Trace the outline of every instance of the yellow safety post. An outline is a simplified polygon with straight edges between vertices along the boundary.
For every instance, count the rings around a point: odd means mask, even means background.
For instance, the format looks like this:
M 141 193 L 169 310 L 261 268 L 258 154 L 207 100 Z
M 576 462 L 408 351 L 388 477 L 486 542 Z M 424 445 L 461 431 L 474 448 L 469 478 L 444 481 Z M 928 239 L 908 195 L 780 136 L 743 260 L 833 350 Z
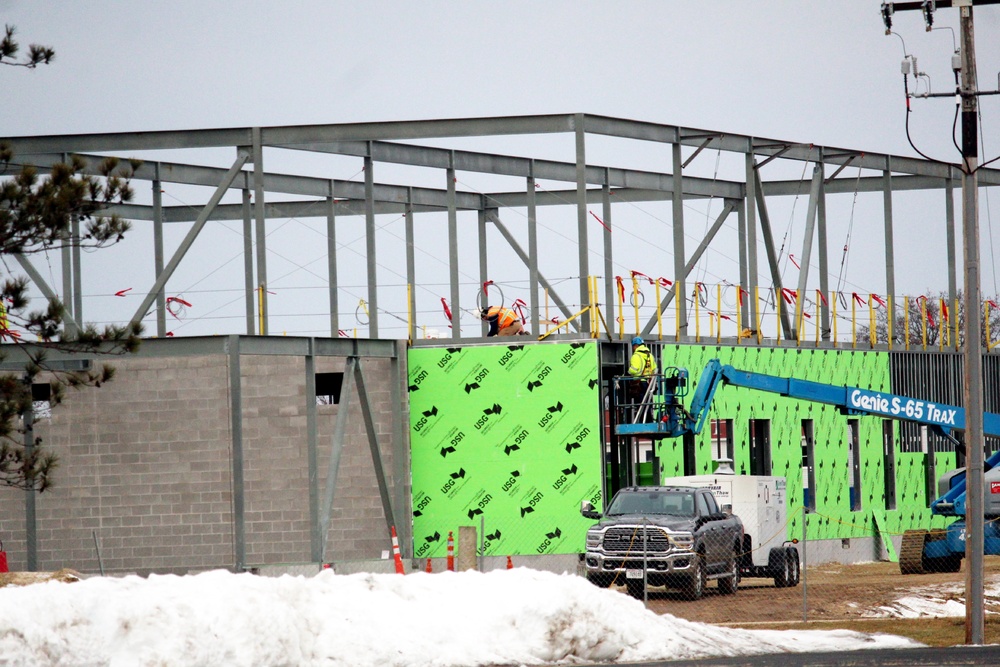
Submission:
M 774 294 L 774 298 L 776 318 L 776 329 L 777 333 L 776 338 L 776 345 L 781 346 L 782 332 L 780 314 L 782 296 L 776 288 Z
M 870 347 L 874 348 L 876 343 L 876 319 L 872 295 L 869 293 L 867 304 L 868 302 L 869 330 L 869 339 Z
M 959 322 L 959 303 L 957 297 L 954 301 L 954 307 L 952 312 L 954 313 L 954 346 L 957 352 L 960 348 L 960 338 L 959 331 L 960 333 Z
M 755 286 L 754 300 L 755 300 L 756 323 L 757 341 L 758 345 L 762 343 L 761 318 L 759 295 L 759 286 Z
M 616 276 L 617 286 L 618 284 L 619 314 L 618 318 L 619 330 L 619 340 L 621 340 L 623 336 L 624 330 L 623 305 L 624 299 L 624 287 L 620 276 Z
M 700 282 L 695 282 L 694 304 L 695 326 L 695 341 L 700 343 L 700 292 L 699 288 Z
M 660 281 L 658 278 L 655 284 L 655 294 L 657 325 L 657 340 L 662 340 L 662 314 L 660 306 L 661 301 L 660 298 Z
M 639 315 L 639 301 L 638 294 L 639 296 L 638 284 L 635 273 L 633 271 L 631 275 L 633 290 L 633 301 L 636 329 L 636 335 L 639 335 L 640 326 Z
M 890 328 L 890 323 L 894 321 L 894 316 L 892 295 L 887 294 L 886 300 L 887 318 L 887 346 L 889 350 L 893 350 L 893 342 L 894 332 Z
M 832 338 L 833 346 L 837 347 L 837 317 L 836 308 L 838 296 L 838 292 L 832 292 L 831 295 L 832 305 L 831 310 Z
M 820 290 L 816 290 L 817 294 L 816 305 L 816 318 L 815 325 L 816 337 L 815 341 L 816 347 L 819 347 L 821 335 L 820 327 L 821 319 L 821 311 L 820 307 L 822 294 Z
M 721 327 L 722 311 L 721 307 L 722 303 L 721 298 L 721 284 L 717 284 L 717 318 L 718 322 L 717 337 L 717 343 L 721 343 Z
M 909 325 L 909 319 L 908 296 L 904 296 L 904 348 L 908 351 L 910 346 Z
M 264 285 L 262 284 L 257 289 L 257 333 L 263 336 L 264 334 Z
M 410 332 L 412 331 L 413 325 L 412 296 L 412 284 L 407 283 L 407 337 L 412 343 Z
M 678 342 L 680 341 L 680 332 L 681 310 L 681 302 L 685 297 L 680 294 L 675 282 L 675 337 Z
M 939 351 L 943 351 L 945 337 L 950 331 L 950 326 L 944 322 L 946 306 L 943 299 L 939 299 L 939 334 L 938 339 L 939 347 Z
M 853 298 L 854 295 L 852 293 L 852 314 L 851 318 L 852 322 L 852 334 L 851 332 L 852 349 L 856 349 L 856 309 L 857 299 Z
M 921 315 L 922 333 L 922 349 L 926 352 L 927 342 L 927 323 L 926 302 L 926 298 L 917 297 L 920 302 Z
M 990 302 L 988 299 L 984 304 L 984 327 L 987 353 L 992 349 L 990 331 L 990 322 L 989 318 Z
M 597 276 L 590 276 L 590 279 L 593 283 L 593 288 L 591 289 L 590 322 L 591 327 L 594 333 L 594 339 L 601 335 L 601 328 L 597 319 L 600 315 L 601 306 L 597 297 Z
M 737 291 L 735 305 L 735 319 L 737 331 L 736 341 L 737 339 L 737 345 L 741 344 L 742 334 L 743 330 L 742 326 L 741 313 L 742 285 L 737 285 Z

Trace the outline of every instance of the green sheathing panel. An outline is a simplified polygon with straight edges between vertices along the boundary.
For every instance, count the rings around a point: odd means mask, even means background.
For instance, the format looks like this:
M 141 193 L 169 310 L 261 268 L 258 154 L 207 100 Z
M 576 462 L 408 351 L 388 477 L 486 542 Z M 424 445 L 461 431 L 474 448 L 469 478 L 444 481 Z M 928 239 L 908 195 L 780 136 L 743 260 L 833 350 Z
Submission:
M 412 349 L 408 352 L 414 554 L 418 558 L 445 556 L 448 531 L 458 532 L 458 526 L 484 526 L 485 555 L 569 554 L 579 552 L 590 522 L 579 514 L 581 500 L 589 500 L 601 507 L 601 460 L 598 349 L 595 343 L 535 344 Z
M 896 509 L 886 511 L 882 417 L 851 417 L 859 421 L 861 488 L 861 511 L 850 510 L 850 489 L 853 477 L 849 462 L 848 418 L 831 405 L 792 399 L 762 391 L 723 385 L 717 390 L 708 419 L 733 419 L 734 466 L 738 474 L 749 474 L 749 420 L 770 419 L 772 474 L 787 477 L 789 515 L 788 538 L 802 537 L 801 510 L 803 501 L 801 421 L 813 419 L 815 446 L 816 511 L 808 516 L 808 539 L 829 539 L 872 536 L 876 531 L 872 510 L 885 510 L 886 530 L 895 535 L 909 528 L 946 526 L 948 519 L 931 517 L 925 491 L 923 454 L 900 454 L 898 426 L 894 430 L 897 498 Z M 662 367 L 682 366 L 690 371 L 689 401 L 707 361 L 716 358 L 739 369 L 836 385 L 849 385 L 891 393 L 888 354 L 880 351 L 814 350 L 796 348 L 714 347 L 691 345 L 666 345 L 662 352 Z M 683 457 L 680 439 L 664 439 L 657 446 L 664 478 L 683 475 Z M 712 454 L 709 422 L 696 439 L 697 474 L 710 473 Z M 936 460 L 938 472 L 954 468 L 955 454 L 939 454 Z

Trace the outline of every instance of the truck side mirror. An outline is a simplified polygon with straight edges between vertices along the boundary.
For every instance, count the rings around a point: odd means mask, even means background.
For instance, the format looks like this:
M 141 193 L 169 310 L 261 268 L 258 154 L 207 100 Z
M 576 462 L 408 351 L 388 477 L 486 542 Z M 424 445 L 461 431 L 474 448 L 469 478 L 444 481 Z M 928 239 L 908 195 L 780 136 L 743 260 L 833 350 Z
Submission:
M 601 513 L 597 512 L 591 502 L 585 500 L 581 502 L 581 515 L 586 518 L 593 519 L 601 519 Z

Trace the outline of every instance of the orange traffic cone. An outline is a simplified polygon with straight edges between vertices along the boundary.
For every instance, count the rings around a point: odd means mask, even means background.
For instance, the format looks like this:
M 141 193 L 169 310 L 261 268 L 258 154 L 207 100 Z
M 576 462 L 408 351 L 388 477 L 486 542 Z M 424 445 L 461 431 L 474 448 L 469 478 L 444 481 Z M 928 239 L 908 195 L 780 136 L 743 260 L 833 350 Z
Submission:
M 449 531 L 447 542 L 447 571 L 455 571 L 454 550 L 454 540 L 452 531 Z
M 431 558 L 427 558 L 425 571 L 428 573 L 432 573 L 433 571 Z
M 514 569 L 514 565 L 513 565 L 511 556 L 507 555 L 507 562 L 506 566 L 507 570 Z
M 401 558 L 396 530 L 393 525 L 391 528 L 391 533 L 393 552 L 396 574 L 405 574 L 404 567 Z

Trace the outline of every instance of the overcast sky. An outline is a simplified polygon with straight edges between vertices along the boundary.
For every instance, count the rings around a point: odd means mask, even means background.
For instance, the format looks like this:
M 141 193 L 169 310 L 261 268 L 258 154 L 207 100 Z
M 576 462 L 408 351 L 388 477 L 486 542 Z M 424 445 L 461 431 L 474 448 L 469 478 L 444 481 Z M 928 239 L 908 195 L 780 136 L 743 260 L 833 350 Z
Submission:
M 900 63 L 905 52 L 917 56 L 920 70 L 929 74 L 932 92 L 948 92 L 953 86 L 950 64 L 957 32 L 945 29 L 926 32 L 918 12 L 897 13 L 892 35 L 886 36 L 877 0 L 816 0 L 627 2 L 546 1 L 468 2 L 173 1 L 64 2 L 52 0 L 0 0 L 0 18 L 17 27 L 22 45 L 35 42 L 56 48 L 56 63 L 31 72 L 9 67 L 0 71 L 4 105 L 0 136 L 257 126 L 580 112 L 914 157 L 904 131 L 904 101 Z M 910 208 L 901 200 L 896 216 L 896 255 L 898 292 L 946 289 L 940 230 L 923 229 L 936 223 L 907 216 L 928 206 L 918 197 Z M 958 158 L 950 137 L 954 104 L 943 99 L 914 101 L 910 122 L 915 144 L 930 156 L 951 161 Z M 975 9 L 980 88 L 996 90 L 1000 59 L 1000 6 Z M 1000 193 L 981 198 L 984 291 L 997 291 L 991 243 L 1000 244 Z M 861 267 L 881 266 L 881 218 L 873 219 L 871 256 L 851 254 L 849 291 L 884 291 L 884 270 L 863 276 Z M 983 158 L 1000 154 L 1000 97 L 983 97 Z M 856 201 L 841 202 L 841 220 L 831 220 L 831 265 L 840 266 L 840 250 Z M 772 213 L 777 230 L 801 228 L 805 200 Z M 673 262 L 626 261 L 616 246 L 621 269 L 668 276 Z M 716 202 L 686 215 L 691 240 L 722 207 Z M 700 270 L 706 282 L 735 281 L 736 276 L 717 262 Z M 613 166 L 651 168 L 640 155 L 608 154 Z M 722 174 L 708 151 L 693 166 L 706 175 Z M 940 9 L 934 26 L 957 26 L 957 10 Z M 88 283 L 87 291 L 113 293 L 129 281 L 116 279 L 107 285 Z M 574 275 L 573 268 L 542 267 L 555 277 Z M 669 149 L 661 149 L 658 170 L 669 171 Z M 319 333 L 320 325 L 287 325 L 287 329 Z M 152 284 L 149 277 L 133 281 L 136 293 Z M 867 204 L 880 217 L 880 196 Z M 932 195 L 935 206 L 943 211 L 942 196 Z M 188 273 L 188 287 L 203 277 Z M 563 297 L 579 297 L 573 285 Z

